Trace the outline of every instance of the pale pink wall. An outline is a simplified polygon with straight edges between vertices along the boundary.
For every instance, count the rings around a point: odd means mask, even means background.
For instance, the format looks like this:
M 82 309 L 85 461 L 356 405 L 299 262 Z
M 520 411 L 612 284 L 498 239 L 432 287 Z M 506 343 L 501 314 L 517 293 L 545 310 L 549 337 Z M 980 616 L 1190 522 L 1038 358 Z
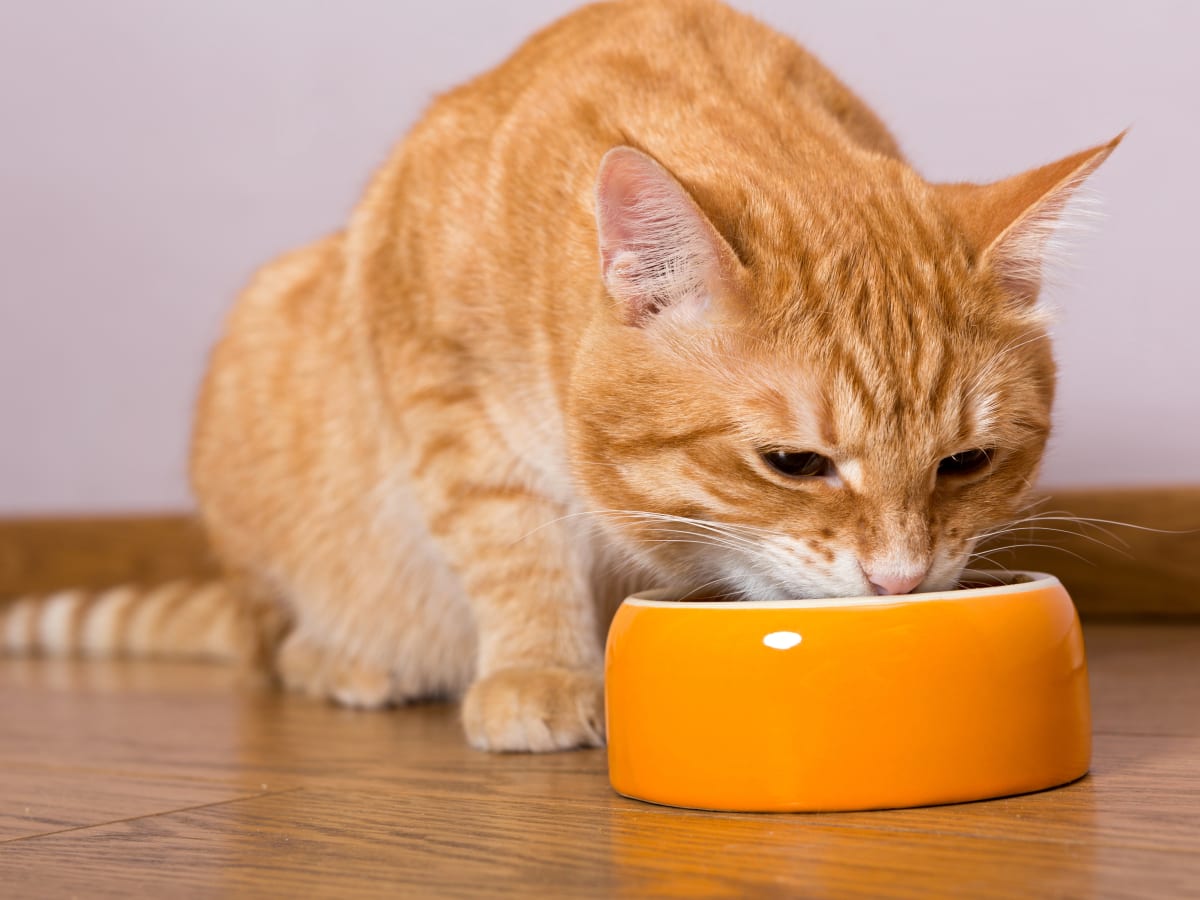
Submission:
M 534 28 L 575 4 L 554 0 L 501 4 L 476 0 L 411 3 L 394 0 L 175 0 L 41 1 L 6 8 L 0 45 L 0 513 L 168 508 L 188 504 L 184 468 L 190 401 L 224 309 L 257 263 L 342 221 L 369 173 L 433 93 L 497 61 Z M 938 179 L 994 178 L 1100 141 L 1132 122 L 1134 133 L 1095 180 L 1110 217 L 1079 252 L 1069 284 L 1052 295 L 1064 314 L 1058 331 L 1063 377 L 1057 436 L 1045 480 L 1053 484 L 1200 481 L 1200 306 L 1195 285 L 1200 194 L 1200 58 L 1195 51 L 1200 5 L 1182 2 L 1103 3 L 796 2 L 760 0 L 742 5 L 807 43 L 882 113 L 922 172 Z

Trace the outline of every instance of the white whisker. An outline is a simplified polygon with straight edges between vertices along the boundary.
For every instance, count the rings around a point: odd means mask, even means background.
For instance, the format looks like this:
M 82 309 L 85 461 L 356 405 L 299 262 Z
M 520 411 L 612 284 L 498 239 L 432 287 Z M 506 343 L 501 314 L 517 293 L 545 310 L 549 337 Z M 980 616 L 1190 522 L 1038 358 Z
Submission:
M 1112 552 L 1129 557 L 1128 544 L 1124 542 L 1119 542 L 1124 546 L 1116 546 L 1094 536 L 1066 529 L 1039 525 L 1024 525 L 979 537 L 980 541 L 992 540 L 1002 537 L 1017 536 L 1021 533 L 1026 534 L 1031 538 L 1042 533 L 1047 533 L 1063 534 L 1092 543 Z
M 1052 544 L 1036 542 L 1024 542 L 1020 543 L 1009 544 L 998 548 L 990 548 L 984 553 L 992 554 L 1019 549 L 1028 548 L 1038 548 L 1042 549 L 1053 550 L 1064 553 L 1090 565 L 1095 565 L 1095 563 L 1080 554 L 1063 547 Z M 972 557 L 978 555 L 973 553 Z
M 725 580 L 722 576 L 704 583 L 686 593 L 682 597 L 678 598 L 680 602 L 685 601 L 694 596 L 701 591 L 710 586 L 723 583 Z

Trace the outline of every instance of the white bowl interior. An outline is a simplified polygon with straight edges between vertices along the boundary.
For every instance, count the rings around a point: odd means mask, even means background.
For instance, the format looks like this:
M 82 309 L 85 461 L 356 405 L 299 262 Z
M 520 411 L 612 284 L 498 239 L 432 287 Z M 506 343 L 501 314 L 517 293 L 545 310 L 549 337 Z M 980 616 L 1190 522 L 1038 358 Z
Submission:
M 1044 572 L 968 570 L 963 573 L 961 582 L 970 585 L 983 585 L 916 594 L 791 600 L 724 601 L 720 600 L 674 600 L 670 589 L 652 590 L 633 595 L 625 600 L 626 604 L 637 606 L 718 609 L 788 608 L 793 609 L 830 607 L 892 606 L 900 604 L 942 601 L 966 602 L 976 599 L 1037 590 L 1059 583 L 1057 578 Z

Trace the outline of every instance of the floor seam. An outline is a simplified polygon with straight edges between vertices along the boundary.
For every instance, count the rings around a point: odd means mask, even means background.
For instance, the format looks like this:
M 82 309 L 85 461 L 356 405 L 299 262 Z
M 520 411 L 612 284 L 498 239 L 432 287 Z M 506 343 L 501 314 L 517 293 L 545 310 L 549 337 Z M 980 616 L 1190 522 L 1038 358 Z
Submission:
M 181 772 L 169 767 L 148 769 L 143 766 L 129 765 L 92 766 L 73 763 L 41 762 L 24 759 L 4 760 L 6 770 L 44 771 L 59 774 L 77 774 L 121 778 L 127 777 L 148 780 L 157 780 L 187 784 L 198 784 L 223 787 L 237 787 L 229 782 L 251 780 L 244 777 L 244 773 L 222 774 L 198 774 Z M 271 777 L 252 779 L 262 783 L 277 780 L 288 780 L 286 775 L 275 780 L 273 773 L 263 773 Z M 293 788 L 279 788 L 280 793 Z
M 11 838 L 0 839 L 0 845 L 25 841 L 95 828 L 186 812 L 219 807 L 261 798 L 284 795 L 304 790 L 301 786 L 277 791 L 259 792 L 226 800 L 189 806 L 75 826 Z

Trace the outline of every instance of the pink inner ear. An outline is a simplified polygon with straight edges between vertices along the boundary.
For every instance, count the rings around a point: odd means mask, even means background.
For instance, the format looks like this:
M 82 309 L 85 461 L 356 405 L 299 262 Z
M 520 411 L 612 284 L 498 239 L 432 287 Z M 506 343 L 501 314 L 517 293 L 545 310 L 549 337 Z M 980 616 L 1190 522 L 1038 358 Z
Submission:
M 622 317 L 627 324 L 642 326 L 660 312 L 681 302 L 705 303 L 714 288 L 713 279 L 719 277 L 722 249 L 731 253 L 683 187 L 653 159 L 630 147 L 617 147 L 607 153 L 600 168 L 596 192 L 596 210 L 603 280 L 610 293 L 622 306 Z
M 1048 198 L 1030 210 L 995 242 L 987 253 L 986 260 L 1007 291 L 1017 297 L 1032 300 L 1040 291 L 1043 269 L 1047 262 L 1049 248 L 1062 224 L 1062 214 L 1069 201 L 1072 190 Z
M 597 187 L 598 210 L 597 215 L 600 226 L 600 245 L 602 265 L 606 273 L 615 256 L 624 250 L 629 250 L 637 238 L 637 228 L 634 219 L 634 210 L 640 197 L 650 192 L 653 186 L 637 158 L 626 158 L 617 151 L 613 151 L 606 157 L 601 169 Z

